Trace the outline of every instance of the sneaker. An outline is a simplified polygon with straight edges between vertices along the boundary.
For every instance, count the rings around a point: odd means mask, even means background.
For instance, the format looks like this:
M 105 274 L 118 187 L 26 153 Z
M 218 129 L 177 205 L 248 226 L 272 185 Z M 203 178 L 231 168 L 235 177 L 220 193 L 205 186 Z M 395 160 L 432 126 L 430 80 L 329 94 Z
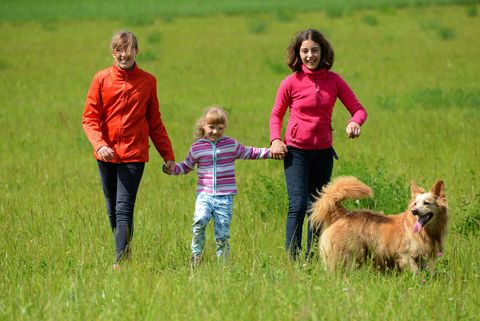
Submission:
M 201 255 L 192 254 L 191 261 L 191 265 L 194 266 L 198 266 L 200 264 L 201 260 Z
M 121 267 L 119 263 L 114 263 L 112 267 L 112 268 L 114 271 L 118 271 L 121 270 Z

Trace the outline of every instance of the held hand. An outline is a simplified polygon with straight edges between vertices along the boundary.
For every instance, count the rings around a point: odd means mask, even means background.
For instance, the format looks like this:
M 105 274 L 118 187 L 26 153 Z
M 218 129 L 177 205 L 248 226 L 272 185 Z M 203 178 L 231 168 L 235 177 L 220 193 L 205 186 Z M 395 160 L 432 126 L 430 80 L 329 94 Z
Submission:
M 175 161 L 171 160 L 168 160 L 164 165 L 164 172 L 170 175 L 172 175 L 174 170 L 175 165 Z
M 347 125 L 346 130 L 346 131 L 348 138 L 352 138 L 353 139 L 359 137 L 361 132 L 360 125 L 354 122 L 351 122 Z
M 165 174 L 170 175 L 170 173 L 168 172 L 165 164 L 163 164 L 162 167 L 162 172 Z
M 284 158 L 288 152 L 287 147 L 283 141 L 279 139 L 275 139 L 272 143 L 271 145 L 270 154 L 271 157 L 277 160 L 280 160 Z
M 97 155 L 104 161 L 109 161 L 115 158 L 115 154 L 113 150 L 109 147 L 105 145 L 105 146 L 100 147 L 97 151 Z

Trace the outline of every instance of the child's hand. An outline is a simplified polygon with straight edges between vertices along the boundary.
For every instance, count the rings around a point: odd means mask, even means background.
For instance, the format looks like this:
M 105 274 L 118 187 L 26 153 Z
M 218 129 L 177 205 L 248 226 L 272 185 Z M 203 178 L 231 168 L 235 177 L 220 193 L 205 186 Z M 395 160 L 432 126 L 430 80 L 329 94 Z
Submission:
M 168 174 L 166 175 L 170 175 L 170 173 L 169 173 L 165 164 L 163 164 L 162 169 L 163 173 Z
M 166 161 L 166 162 L 162 167 L 163 172 L 169 175 L 172 175 L 174 171 L 175 165 L 175 161 L 169 160 L 170 161 Z
M 284 142 L 279 139 L 277 139 L 272 142 L 270 152 L 270 157 L 275 159 L 278 160 L 284 159 L 288 151 L 287 147 Z
M 286 155 L 284 154 L 278 154 L 274 155 L 270 150 L 269 158 L 277 160 L 281 160 L 285 158 Z

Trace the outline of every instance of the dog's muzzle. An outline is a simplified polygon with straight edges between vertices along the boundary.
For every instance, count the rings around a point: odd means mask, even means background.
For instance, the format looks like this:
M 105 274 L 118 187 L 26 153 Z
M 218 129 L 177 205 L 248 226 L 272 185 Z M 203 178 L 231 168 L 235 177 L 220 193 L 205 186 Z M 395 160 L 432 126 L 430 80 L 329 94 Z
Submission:
M 418 221 L 422 226 L 422 227 L 426 225 L 431 219 L 433 217 L 433 213 L 426 213 L 428 214 L 420 215 L 418 213 Z

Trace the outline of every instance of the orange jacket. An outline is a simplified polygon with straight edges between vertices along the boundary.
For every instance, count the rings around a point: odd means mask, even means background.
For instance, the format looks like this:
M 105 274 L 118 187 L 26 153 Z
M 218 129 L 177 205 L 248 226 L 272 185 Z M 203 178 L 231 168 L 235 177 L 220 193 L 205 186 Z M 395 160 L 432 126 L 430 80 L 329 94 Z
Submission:
M 96 153 L 100 147 L 106 145 L 114 150 L 116 157 L 111 162 L 117 163 L 136 162 L 147 162 L 149 158 L 149 137 L 164 160 L 174 160 L 174 155 L 168 135 L 160 115 L 158 98 L 157 97 L 156 80 L 154 76 L 142 70 L 135 64 L 134 69 L 126 71 L 114 66 L 99 71 L 94 77 L 87 96 L 82 122 L 83 127 L 87 137 L 93 146 L 95 159 L 100 159 Z

